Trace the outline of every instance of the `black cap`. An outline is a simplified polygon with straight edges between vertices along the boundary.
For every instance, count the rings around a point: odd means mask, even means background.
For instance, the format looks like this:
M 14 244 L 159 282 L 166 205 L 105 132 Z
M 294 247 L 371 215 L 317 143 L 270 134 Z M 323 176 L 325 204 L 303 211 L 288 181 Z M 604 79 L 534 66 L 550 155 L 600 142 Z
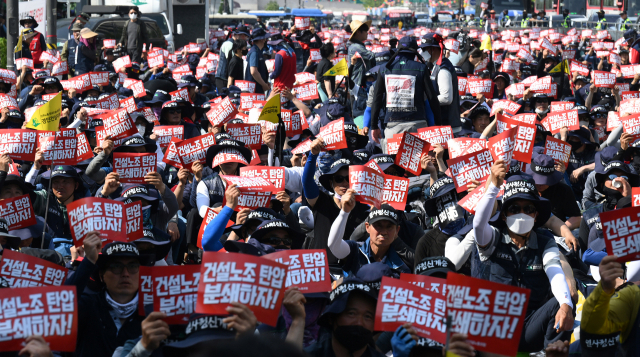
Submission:
M 392 222 L 395 226 L 399 224 L 399 216 L 397 211 L 390 205 L 385 204 L 379 209 L 373 209 L 370 213 L 366 221 L 370 224 L 380 221 L 384 220 Z

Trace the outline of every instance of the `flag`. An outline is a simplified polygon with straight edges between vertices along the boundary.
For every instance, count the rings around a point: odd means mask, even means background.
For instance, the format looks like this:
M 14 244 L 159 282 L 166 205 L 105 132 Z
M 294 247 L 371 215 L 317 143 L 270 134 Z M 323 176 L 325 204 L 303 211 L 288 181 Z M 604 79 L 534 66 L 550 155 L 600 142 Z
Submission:
M 280 100 L 280 94 L 277 94 L 268 101 L 263 108 L 261 113 L 257 121 L 264 120 L 268 121 L 272 123 L 278 124 L 281 105 Z
M 569 65 L 567 59 L 564 60 L 549 71 L 550 75 L 552 73 L 558 73 L 563 72 L 569 74 L 570 74 Z
M 346 61 L 347 60 L 343 58 L 334 66 L 329 70 L 322 75 L 325 76 L 336 76 L 338 75 L 347 76 L 349 75 L 348 70 L 348 66 Z
M 481 44 L 480 50 L 487 50 L 491 51 L 492 49 L 492 47 L 491 36 L 487 34 Z
M 61 112 L 61 92 L 60 92 L 46 103 L 38 108 L 33 114 L 26 126 L 28 128 L 46 131 L 58 131 Z

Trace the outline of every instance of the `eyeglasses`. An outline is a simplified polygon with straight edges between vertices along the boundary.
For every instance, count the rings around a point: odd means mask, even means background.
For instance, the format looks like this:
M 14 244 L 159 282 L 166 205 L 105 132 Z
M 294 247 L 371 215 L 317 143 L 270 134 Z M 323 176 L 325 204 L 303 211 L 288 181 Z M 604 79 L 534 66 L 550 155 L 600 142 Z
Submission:
M 289 238 L 283 238 L 276 236 L 271 236 L 264 239 L 263 240 L 264 243 L 275 246 L 282 245 L 287 246 L 291 246 L 292 242 L 293 241 Z
M 508 213 L 513 214 L 517 214 L 521 213 L 521 212 L 529 215 L 534 213 L 537 211 L 535 206 L 533 205 L 527 205 L 523 207 L 520 206 L 516 204 L 512 204 L 507 209 Z
M 57 90 L 58 88 L 54 85 L 47 85 L 43 87 L 45 88 L 43 89 L 48 90 Z
M 333 179 L 337 184 L 342 183 L 344 181 L 349 182 L 349 176 L 345 176 L 335 175 L 334 174 Z
M 167 112 L 169 114 L 180 114 L 181 112 L 181 110 L 179 109 L 168 109 Z
M 139 262 L 132 262 L 126 265 L 122 263 L 113 263 L 108 266 L 107 269 L 108 270 L 117 275 L 121 274 L 125 268 L 126 268 L 129 273 L 131 274 L 135 274 L 139 272 L 140 264 Z
M 627 180 L 627 181 L 629 180 L 627 176 L 620 176 L 613 174 L 611 174 L 607 177 L 611 180 L 613 180 L 617 178 L 621 178 Z

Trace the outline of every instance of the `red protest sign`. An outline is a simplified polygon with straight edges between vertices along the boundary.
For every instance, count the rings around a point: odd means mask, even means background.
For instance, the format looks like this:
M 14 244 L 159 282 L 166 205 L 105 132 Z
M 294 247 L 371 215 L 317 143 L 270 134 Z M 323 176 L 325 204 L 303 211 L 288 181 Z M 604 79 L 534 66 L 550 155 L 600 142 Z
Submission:
M 542 121 L 542 125 L 549 131 L 553 134 L 559 133 L 563 127 L 567 127 L 570 131 L 579 129 L 578 110 L 567 110 L 565 111 L 550 113 L 546 116 L 546 118 Z
M 353 165 L 349 167 L 349 188 L 353 189 L 357 192 L 356 199 L 359 202 L 371 205 L 380 208 L 384 192 L 385 177 L 382 174 L 371 168 L 361 165 Z
M 621 101 L 620 105 L 619 112 L 621 116 L 631 114 L 640 113 L 640 99 L 629 99 Z
M 319 96 L 317 86 L 318 85 L 314 82 L 307 83 L 301 84 L 294 86 L 294 91 L 297 99 L 304 101 L 319 99 Z
M 241 92 L 255 93 L 255 91 L 256 83 L 251 81 L 239 80 L 235 80 L 234 85 L 235 85 L 240 88 Z
M 272 183 L 262 177 L 243 177 L 237 176 L 221 175 L 222 178 L 227 181 L 227 184 L 236 184 L 240 192 L 240 196 L 238 199 L 238 204 L 235 211 L 239 211 L 245 208 L 248 208 L 252 210 L 262 207 L 267 207 L 271 198 L 272 193 L 277 191 Z M 226 196 L 222 203 L 226 205 Z
M 246 166 L 240 168 L 240 177 L 261 177 L 272 183 L 276 189 L 276 191 L 283 191 L 285 188 L 285 171 L 284 167 L 255 166 Z
M 12 84 L 16 84 L 17 82 L 17 77 L 15 72 L 5 69 L 0 69 L 0 80 Z
M 198 233 L 197 246 L 202 249 L 202 245 L 201 243 L 203 234 L 206 228 L 213 218 L 214 218 L 219 214 L 210 207 L 207 207 L 207 210 L 205 214 Z M 234 222 L 230 220 L 229 219 L 226 225 L 227 228 L 235 224 L 234 223 Z
M 446 302 L 443 295 L 402 280 L 386 277 L 382 277 L 379 296 L 376 310 L 374 330 L 379 331 L 394 331 L 405 323 L 411 323 L 418 335 L 442 343 L 446 343 Z
M 0 108 L 7 108 L 11 107 L 18 108 L 18 105 L 16 99 L 8 95 L 4 94 L 0 94 Z
M 105 86 L 109 84 L 109 72 L 105 71 L 101 71 L 99 72 L 89 72 L 90 81 L 91 85 L 94 85 Z
M 468 154 L 453 159 L 447 160 L 447 165 L 452 175 L 457 192 L 461 192 L 466 190 L 469 183 L 473 180 L 480 181 L 490 174 L 490 169 L 493 164 L 493 159 L 490 150 L 484 148 L 484 150 Z
M 9 230 L 15 230 L 29 227 L 36 224 L 37 222 L 31 200 L 29 195 L 25 193 L 25 195 L 7 199 L 0 200 L 0 216 L 6 220 Z
M 509 114 L 511 115 L 515 115 L 521 107 L 521 105 L 516 103 L 509 100 L 497 100 L 499 101 L 494 101 L 493 104 L 490 115 L 492 116 L 496 113 L 498 109 L 502 108 L 504 112 Z
M 115 110 L 108 114 L 101 116 L 106 134 L 110 136 L 112 140 L 123 139 L 138 133 L 137 129 L 134 122 L 125 108 L 121 108 Z
M 513 158 L 522 162 L 530 163 L 534 146 L 536 129 L 535 125 L 518 122 L 511 119 L 505 116 L 498 116 L 497 129 L 498 134 L 503 133 L 503 132 L 512 128 L 516 128 L 514 139 L 515 141 L 515 145 L 513 153 Z M 489 145 L 491 145 L 490 141 Z
M 25 340 L 32 335 L 36 334 L 42 336 L 50 349 L 63 352 L 75 352 L 78 326 L 77 305 L 77 294 L 75 286 L 43 286 L 15 289 L 3 289 L 0 293 L 0 302 L 3 308 L 0 312 L 0 326 L 4 326 L 0 346 L 1 351 L 19 351 L 24 348 Z
M 197 137 L 182 141 L 176 144 L 176 148 L 181 162 L 184 167 L 190 170 L 193 163 L 198 162 L 202 164 L 206 164 L 206 152 L 209 147 L 215 144 L 214 133 L 209 133 Z
M 409 133 L 404 132 L 398 152 L 395 159 L 395 164 L 400 167 L 416 175 L 420 174 L 422 170 L 421 163 L 421 156 L 429 153 L 430 144 Z
M 456 158 L 460 156 L 465 152 L 467 148 L 478 142 L 487 142 L 483 139 L 473 138 L 460 137 L 462 138 L 457 138 L 451 139 L 447 142 L 450 158 Z M 486 145 L 482 144 L 486 149 Z
M 394 134 L 394 137 L 389 139 L 390 138 L 386 139 L 387 150 L 387 154 L 392 155 L 398 154 L 397 153 L 399 149 L 400 143 L 400 142 L 402 138 L 402 134 Z M 398 136 L 396 138 L 396 135 L 400 135 Z
M 620 93 L 621 100 L 634 99 L 640 98 L 640 91 L 625 91 Z
M 293 113 L 289 110 L 281 109 L 281 117 L 285 125 L 285 130 L 288 137 L 293 137 L 293 136 L 301 134 L 304 129 L 308 129 L 309 127 L 308 123 L 303 113 L 299 110 Z
M 467 92 L 467 82 L 469 80 L 465 77 L 458 77 L 458 91 L 460 96 L 462 96 L 466 94 Z
M 6 154 L 10 155 L 12 159 L 17 160 L 34 161 L 37 142 L 37 132 L 32 130 L 24 129 L 0 129 L 0 154 Z
M 503 160 L 508 167 L 515 148 L 515 137 L 517 128 L 511 128 L 500 133 L 490 138 L 488 142 L 488 147 L 490 151 L 494 161 Z
M 124 205 L 125 210 L 126 224 L 126 229 L 127 236 L 129 241 L 133 241 L 144 237 L 143 223 L 142 210 L 142 205 L 141 201 L 136 201 Z
M 401 211 L 405 211 L 408 196 L 409 180 L 408 178 L 403 178 L 390 175 L 385 175 L 384 177 L 385 179 L 383 197 L 382 202 L 386 202 L 394 208 Z M 376 161 L 371 161 L 374 163 Z
M 96 108 L 103 109 L 118 109 L 120 106 L 120 102 L 116 93 L 113 93 L 103 98 L 93 101 L 87 101 L 87 103 L 91 105 L 95 105 Z
M 525 84 L 521 83 L 514 83 L 516 84 L 512 84 L 505 89 L 505 93 L 508 95 L 512 95 L 517 98 L 522 98 L 524 95 L 525 88 Z
M 295 78 L 297 83 L 300 84 L 314 82 L 315 84 L 316 78 L 312 73 L 306 72 L 295 73 Z M 313 55 L 313 53 L 314 49 L 311 49 Z M 319 54 L 319 50 L 315 50 L 318 51 L 318 56 Z M 320 59 L 317 60 L 321 60 L 321 57 Z
M 559 163 L 565 166 L 565 168 L 568 167 L 569 160 L 571 151 L 571 145 L 564 141 L 555 138 L 551 136 L 547 136 L 545 144 L 544 154 L 549 156 L 554 159 L 555 163 Z
M 164 67 L 164 59 L 162 54 L 155 54 L 157 55 L 149 56 L 148 59 L 148 64 L 150 68 L 157 67 Z
M 630 207 L 604 212 L 599 214 L 608 255 L 617 255 L 619 262 L 624 262 L 638 260 L 640 259 L 640 245 L 637 244 L 635 238 L 640 230 L 640 207 Z
M 527 63 L 531 63 L 534 59 L 530 52 L 523 48 L 520 48 L 517 53 L 516 55 L 517 57 L 522 59 Z
M 75 201 L 67 205 L 68 217 L 75 246 L 81 246 L 84 238 L 88 232 L 95 231 L 99 231 L 102 239 L 107 239 L 113 241 L 127 242 L 124 212 L 124 203 L 109 199 L 91 197 L 87 197 Z
M 204 252 L 201 267 L 201 280 L 198 291 L 196 312 L 214 315 L 228 315 L 226 308 L 233 302 L 238 302 L 247 306 L 255 315 L 258 320 L 268 325 L 275 326 L 279 316 L 283 297 L 287 269 L 285 265 L 261 257 L 257 257 L 245 254 L 229 253 Z M 235 293 L 242 290 L 241 294 Z
M 306 30 L 310 28 L 310 18 L 308 17 L 295 17 L 295 21 L 294 23 L 297 31 L 298 30 Z
M 299 143 L 296 147 L 292 149 L 292 154 L 303 154 L 311 150 L 312 141 L 309 139 L 305 139 L 305 140 Z
M 632 207 L 636 207 L 640 206 L 640 187 L 632 187 Z
M 475 189 L 468 193 L 463 198 L 458 201 L 458 205 L 470 213 L 475 215 L 475 210 L 481 198 L 483 197 L 486 190 L 486 185 L 481 183 Z
M 264 258 L 283 264 L 287 267 L 287 276 L 285 282 L 285 289 L 295 285 L 301 292 L 306 293 L 326 292 L 331 291 L 331 279 L 329 273 L 329 266 L 325 249 L 301 249 L 299 250 L 285 250 L 265 255 Z
M 254 106 L 254 102 L 264 101 L 265 99 L 265 95 L 263 94 L 247 93 L 241 93 L 240 102 L 240 109 L 247 111 L 253 108 Z
M 222 125 L 233 119 L 238 112 L 234 104 L 231 102 L 229 97 L 226 97 L 219 103 L 212 107 L 206 114 L 207 118 L 213 127 L 217 127 Z
M 571 109 L 576 105 L 574 102 L 564 101 L 554 101 L 550 103 L 550 112 L 554 112 L 570 110 Z
M 216 167 L 224 163 L 234 162 L 245 165 L 249 165 L 246 159 L 238 150 L 231 148 L 223 148 L 215 155 L 212 161 L 212 167 Z
M 135 102 L 135 100 L 133 96 L 132 96 L 125 99 L 119 100 L 119 107 L 127 109 L 127 113 L 132 113 L 137 110 L 137 106 Z
M 450 38 L 445 40 L 444 43 L 445 48 L 446 48 L 452 52 L 458 54 L 460 42 L 458 40 Z
M 427 141 L 430 145 L 441 144 L 445 148 L 447 148 L 447 141 L 453 139 L 452 129 L 451 126 L 434 126 L 418 129 L 418 137 L 422 140 Z
M 183 99 L 185 101 L 190 101 L 188 89 L 187 90 L 186 86 L 175 91 L 169 92 L 170 97 L 171 95 L 171 100 L 174 101 L 179 99 Z
M 177 144 L 181 142 L 182 140 L 176 138 L 172 138 L 166 150 L 162 161 L 168 164 L 177 168 L 183 168 L 182 162 L 177 149 Z
M 38 146 L 43 153 L 44 159 L 43 164 L 46 165 L 56 164 L 61 165 L 75 165 L 77 162 L 77 156 L 76 152 L 77 148 L 77 142 L 76 129 L 61 128 L 59 132 L 54 136 L 40 137 L 38 140 Z
M 226 128 L 227 133 L 231 135 L 235 139 L 242 142 L 246 145 L 253 149 L 257 150 L 261 148 L 263 142 L 262 137 L 261 124 L 257 123 L 251 124 L 244 123 L 238 124 L 228 124 Z
M 146 92 L 144 86 L 144 81 L 128 78 L 124 81 L 123 85 L 124 87 L 132 90 L 134 94 L 134 97 L 139 98 L 146 96 Z
M 598 71 L 594 70 L 592 73 L 593 83 L 596 87 L 609 88 L 613 89 L 616 83 L 616 74 L 612 72 L 602 71 Z
M 184 125 L 162 125 L 160 126 L 154 126 L 153 132 L 156 136 L 156 143 L 162 148 L 168 147 L 169 143 L 170 143 L 172 138 L 176 138 L 182 140 L 184 136 Z
M 195 312 L 198 290 L 200 282 L 201 265 L 182 265 L 180 266 L 160 266 L 152 267 L 150 272 L 152 284 L 151 293 L 153 304 L 153 311 L 158 311 L 163 312 L 168 316 L 162 320 L 169 324 L 185 324 L 189 321 L 189 316 Z
M 640 134 L 640 114 L 635 114 L 626 116 L 618 118 L 624 129 L 624 132 L 630 134 L 635 135 Z
M 479 94 L 483 94 L 487 98 L 493 98 L 493 83 L 491 79 L 468 79 L 467 84 L 469 93 L 475 97 Z
M 119 58 L 112 63 L 114 67 L 116 73 L 121 72 L 119 71 L 123 68 L 128 68 L 132 66 L 131 61 L 129 56 L 128 55 Z
M 86 160 L 93 158 L 94 156 L 89 143 L 84 132 L 76 135 L 77 142 L 76 157 L 76 162 L 79 163 Z
M 68 269 L 61 266 L 40 258 L 7 249 L 4 251 L 1 264 L 0 275 L 6 279 L 11 288 L 18 288 L 42 286 L 61 286 L 67 277 Z
M 623 78 L 628 79 L 634 78 L 635 74 L 639 72 L 640 70 L 640 65 L 638 64 L 632 64 L 628 65 L 624 65 L 620 66 L 621 73 Z
M 447 278 L 447 314 L 452 317 L 452 331 L 467 334 L 467 340 L 476 350 L 504 355 L 516 355 L 527 309 L 530 290 L 466 276 L 449 272 Z
M 344 149 L 348 147 L 346 140 L 344 128 L 344 117 L 338 120 L 334 120 L 320 129 L 320 131 L 317 137 L 322 137 L 325 145 L 323 151 L 332 150 Z
M 138 183 L 145 184 L 146 182 L 143 178 L 150 172 L 155 172 L 157 164 L 156 162 L 157 158 L 157 153 L 128 153 L 114 152 L 113 156 L 114 172 L 118 173 L 120 177 L 120 182 L 125 183 Z
M 552 90 L 551 86 L 552 82 L 552 78 L 548 76 L 547 77 L 543 77 L 536 80 L 532 83 L 531 84 L 529 88 L 532 92 L 537 93 L 539 93 L 550 94 Z

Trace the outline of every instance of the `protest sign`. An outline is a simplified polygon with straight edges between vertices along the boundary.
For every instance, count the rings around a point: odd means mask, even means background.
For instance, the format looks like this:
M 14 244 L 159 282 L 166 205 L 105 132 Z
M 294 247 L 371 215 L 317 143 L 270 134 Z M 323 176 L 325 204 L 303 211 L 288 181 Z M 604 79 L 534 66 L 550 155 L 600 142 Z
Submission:
M 570 110 L 571 109 L 576 105 L 574 102 L 566 101 L 552 101 L 550 104 L 550 112 L 554 112 Z
M 486 190 L 486 185 L 482 183 L 487 181 L 483 181 L 483 182 L 470 192 L 466 194 L 463 198 L 458 201 L 458 205 L 467 211 L 471 214 L 475 214 L 475 210 L 480 200 L 484 195 Z
M 216 167 L 222 164 L 226 163 L 233 162 L 245 165 L 248 165 L 247 159 L 237 150 L 233 148 L 222 148 L 213 158 L 212 163 L 212 167 Z
M 302 111 L 300 110 L 293 112 L 289 110 L 281 109 L 281 116 L 282 120 L 285 126 L 286 135 L 291 138 L 302 133 L 304 129 L 308 129 L 309 127 L 308 123 Z
M 206 114 L 207 118 L 213 127 L 218 127 L 226 123 L 234 118 L 238 111 L 232 102 L 231 102 L 229 97 L 225 97 L 221 102 L 212 107 Z
M 296 147 L 292 149 L 292 154 L 304 154 L 310 151 L 311 149 L 312 141 L 309 139 L 305 139 L 305 140 L 299 143 Z
M 489 139 L 488 143 L 488 147 L 491 153 L 494 162 L 499 160 L 503 160 L 508 167 L 513 155 L 515 147 L 515 137 L 518 129 L 514 127 L 494 136 Z
M 640 187 L 632 187 L 632 207 L 636 207 L 640 206 Z
M 515 141 L 515 145 L 513 153 L 513 158 L 522 162 L 530 163 L 533 151 L 533 147 L 535 143 L 535 137 L 536 129 L 535 125 L 519 122 L 505 116 L 499 115 L 497 123 L 497 130 L 498 134 L 503 132 L 512 128 L 516 128 Z
M 405 132 L 402 137 L 398 151 L 395 160 L 396 165 L 416 175 L 420 175 L 422 170 L 421 161 L 422 156 L 428 154 L 430 146 L 430 144 L 409 133 Z
M 183 141 L 177 138 L 172 138 L 166 150 L 162 161 L 179 169 L 183 168 L 182 161 L 178 152 L 177 145 Z M 205 160 L 206 158 L 206 150 L 205 152 Z
M 156 167 L 157 153 L 135 153 L 113 152 L 113 158 L 114 172 L 119 174 L 121 183 L 136 183 L 145 184 L 146 182 L 144 178 L 148 173 L 156 171 Z
M 581 127 L 579 126 L 578 113 L 578 109 L 574 110 L 568 110 L 551 113 L 550 112 L 542 122 L 542 124 L 547 130 L 553 134 L 559 133 L 562 128 L 567 127 L 569 131 L 577 130 Z
M 74 241 L 75 246 L 81 246 L 87 233 L 93 231 L 99 231 L 101 239 L 107 239 L 111 241 L 127 241 L 124 212 L 124 203 L 109 199 L 92 197 L 88 197 L 74 201 L 67 205 L 67 209 L 71 231 Z
M 390 175 L 385 175 L 384 178 L 385 179 L 383 197 L 381 202 L 386 202 L 397 210 L 401 211 L 405 211 L 408 196 L 409 180 L 408 178 L 403 178 Z
M 394 331 L 405 323 L 411 323 L 419 336 L 431 339 L 446 344 L 446 301 L 444 296 L 408 282 L 388 277 L 382 277 L 379 296 L 376 309 L 374 330 L 379 331 Z
M 43 165 L 75 165 L 77 162 L 77 140 L 76 129 L 61 128 L 59 132 L 57 132 L 55 136 L 40 137 L 38 141 L 38 146 L 42 152 L 44 157 Z
M 287 269 L 285 265 L 260 257 L 245 254 L 229 253 L 205 252 L 202 259 L 200 286 L 199 284 L 196 312 L 213 315 L 228 315 L 227 308 L 233 302 L 238 302 L 248 307 L 255 314 L 257 320 L 274 327 L 280 314 Z
M 16 58 L 15 61 L 16 68 L 21 68 L 26 66 L 28 68 L 33 70 L 34 68 L 34 64 L 33 59 L 29 58 Z
M 467 82 L 468 91 L 474 97 L 480 94 L 484 95 L 487 98 L 493 98 L 493 81 L 490 79 L 468 79 Z
M 283 264 L 287 267 L 287 274 L 285 282 L 285 289 L 293 286 L 297 287 L 300 291 L 306 294 L 309 293 L 326 292 L 331 291 L 331 279 L 329 271 L 329 266 L 325 249 L 301 249 L 297 250 L 285 250 L 265 255 L 264 258 Z
M 3 257 L 1 262 L 0 275 L 8 281 L 10 288 L 18 288 L 44 286 L 61 286 L 67 277 L 68 269 L 44 259 L 30 255 L 7 249 L 3 253 Z
M 452 332 L 466 334 L 468 343 L 476 350 L 503 355 L 516 355 L 518 348 L 526 314 L 530 290 L 522 288 L 470 277 L 450 272 L 447 277 L 447 314 L 452 317 Z
M 77 292 L 75 286 L 41 286 L 16 289 L 3 289 L 0 293 L 0 305 L 4 307 L 0 312 L 0 326 L 4 326 L 0 334 L 0 351 L 19 351 L 24 348 L 25 340 L 33 335 L 41 335 L 51 350 L 63 352 L 75 352 L 78 326 Z
M 402 138 L 402 134 L 394 134 L 394 138 L 387 138 L 386 140 L 387 150 L 387 154 L 392 155 L 396 155 L 398 152 L 400 146 L 400 142 Z
M 612 72 L 594 70 L 592 73 L 593 83 L 596 87 L 609 88 L 613 89 L 616 83 L 616 74 Z
M 173 101 L 181 99 L 185 101 L 190 101 L 188 89 L 187 90 L 186 86 L 175 91 L 169 92 L 170 97 L 171 95 L 171 100 Z
M 133 241 L 144 237 L 143 224 L 142 209 L 142 205 L 141 201 L 137 201 L 133 202 L 124 204 L 126 223 L 126 230 L 128 241 Z
M 447 143 L 450 158 L 454 159 L 460 156 L 465 152 L 467 148 L 474 144 L 478 142 L 487 142 L 483 139 L 473 138 L 460 137 L 462 138 L 456 138 L 448 140 Z M 486 144 L 485 147 L 486 149 Z
M 244 93 L 255 93 L 256 83 L 251 81 L 241 80 L 235 80 L 234 85 L 235 85 Z
M 505 94 L 509 95 L 513 95 L 516 98 L 522 98 L 524 95 L 525 88 L 525 84 L 521 83 L 515 83 L 508 86 L 505 90 Z
M 154 126 L 153 132 L 156 136 L 156 143 L 162 148 L 168 147 L 169 143 L 170 143 L 172 138 L 176 138 L 182 140 L 184 136 L 184 125 L 161 125 L 159 126 Z
M 148 64 L 149 68 L 159 67 L 158 68 L 164 67 L 164 59 L 162 55 L 163 54 L 155 54 L 157 55 L 149 56 L 148 59 Z
M 121 108 L 113 111 L 108 114 L 101 116 L 106 134 L 110 136 L 112 140 L 123 139 L 138 133 L 137 129 L 134 122 L 125 108 Z
M 83 132 L 76 135 L 77 142 L 76 155 L 76 162 L 79 163 L 86 160 L 91 159 L 94 157 L 91 147 L 86 136 L 84 132 Z
M 26 194 L 24 195 L 0 200 L 0 217 L 4 218 L 8 225 L 8 230 L 15 230 L 29 227 L 37 224 L 36 218 L 32 204 L 30 195 Z
M 345 149 L 348 147 L 345 134 L 344 127 L 344 117 L 338 120 L 334 120 L 325 126 L 320 128 L 320 131 L 317 136 L 323 138 L 325 146 L 324 145 L 323 151 Z
M 190 170 L 194 162 L 199 162 L 202 164 L 206 164 L 206 152 L 209 147 L 215 144 L 214 133 L 209 133 L 197 137 L 182 141 L 176 144 L 176 148 L 182 164 L 186 168 Z
M 0 108 L 10 108 L 12 107 L 17 109 L 18 105 L 16 99 L 8 95 L 4 94 L 0 94 Z
M 575 59 L 576 54 L 576 50 L 563 50 L 562 57 L 563 60 L 567 59 L 570 60 Z
M 137 110 L 137 105 L 133 96 L 132 96 L 125 99 L 119 100 L 120 107 L 123 108 L 127 109 L 127 112 L 131 114 L 132 113 Z
M 552 90 L 551 87 L 552 82 L 551 77 L 544 77 L 537 79 L 532 83 L 531 84 L 529 88 L 532 92 L 537 93 L 550 94 Z
M 462 96 L 466 94 L 467 92 L 467 82 L 469 80 L 465 77 L 458 77 L 458 91 L 460 96 Z
M 276 192 L 277 190 L 271 182 L 261 177 L 243 177 L 237 176 L 221 175 L 220 177 L 227 181 L 227 184 L 236 184 L 240 192 L 240 195 L 238 199 L 238 204 L 235 211 L 239 211 L 245 208 L 248 208 L 252 210 L 262 207 L 268 207 L 272 193 Z M 223 201 L 223 205 L 226 204 L 226 196 Z
M 349 167 L 349 188 L 356 190 L 356 200 L 359 202 L 371 205 L 380 208 L 384 192 L 385 179 L 383 175 L 375 170 L 362 165 L 353 165 Z
M 618 118 L 624 129 L 624 132 L 630 134 L 635 135 L 639 135 L 640 133 L 640 114 L 634 114 L 626 116 Z
M 509 114 L 511 115 L 515 115 L 521 107 L 521 105 L 516 103 L 509 100 L 496 100 L 498 101 L 494 101 L 493 106 L 492 105 L 490 116 L 494 116 L 496 113 L 498 109 L 502 108 L 504 112 Z
M 240 177 L 261 177 L 272 183 L 275 188 L 277 192 L 284 191 L 285 187 L 285 171 L 284 167 L 256 166 L 247 166 L 243 167 L 240 167 Z
M 549 156 L 553 158 L 555 162 L 561 164 L 565 166 L 565 168 L 568 167 L 568 164 L 571 152 L 571 145 L 564 141 L 555 138 L 551 136 L 547 136 L 545 144 L 544 154 Z
M 158 311 L 163 312 L 168 316 L 162 320 L 169 324 L 185 324 L 189 321 L 189 316 L 195 312 L 198 290 L 200 282 L 201 265 L 181 265 L 179 266 L 156 266 L 151 268 L 151 280 L 153 285 L 151 291 L 153 302 L 153 311 Z
M 617 255 L 618 261 L 622 263 L 630 261 L 640 260 L 640 246 L 638 240 L 640 229 L 640 207 L 629 207 L 599 213 L 600 219 L 608 255 Z
M 89 72 L 89 76 L 91 85 L 94 86 L 94 85 L 99 86 L 105 86 L 109 84 L 109 72 L 105 71 L 100 71 L 98 72 Z
M 310 27 L 310 18 L 308 17 L 295 17 L 294 23 L 296 30 L 308 30 Z
M 629 99 L 621 101 L 619 110 L 620 116 L 631 114 L 633 114 L 640 113 L 640 99 Z
M 68 74 L 68 62 L 66 61 L 60 61 L 56 63 L 53 66 L 51 73 L 52 76 L 57 76 L 61 75 Z
M 265 99 L 265 95 L 263 94 L 247 93 L 241 93 L 240 102 L 240 109 L 247 111 L 253 108 L 253 102 L 260 101 L 264 101 Z
M 123 68 L 128 68 L 132 67 L 131 61 L 129 56 L 128 55 L 119 58 L 112 62 L 114 69 L 116 73 L 121 72 L 122 67 Z
M 640 91 L 625 91 L 620 93 L 621 100 L 634 99 L 640 98 Z
M 410 108 L 414 107 L 414 100 L 416 83 L 415 82 L 417 77 L 408 75 L 387 75 L 384 77 L 386 85 L 386 99 L 387 97 L 386 107 L 391 108 Z
M 636 73 L 640 73 L 640 64 L 631 64 L 629 65 L 624 65 L 620 66 L 621 73 L 623 78 L 628 79 L 634 78 L 634 77 Z
M 458 40 L 451 38 L 444 40 L 444 44 L 445 48 L 454 53 L 458 54 L 460 42 Z
M 480 181 L 490 174 L 490 169 L 493 164 L 493 159 L 490 150 L 486 149 L 481 151 L 475 152 L 452 159 L 447 160 L 447 164 L 453 177 L 454 183 L 458 193 L 466 190 L 469 183 L 474 180 Z
M 249 124 L 245 123 L 237 124 L 228 124 L 225 131 L 235 139 L 242 142 L 251 148 L 256 150 L 260 149 L 263 143 L 262 139 L 262 135 L 261 124 L 257 123 Z
M 300 84 L 294 87 L 294 91 L 296 98 L 302 101 L 307 101 L 317 99 L 319 99 L 319 95 L 316 82 L 313 82 L 308 83 Z
M 428 142 L 432 147 L 436 144 L 441 144 L 446 150 L 448 140 L 453 138 L 452 130 L 451 126 L 432 126 L 429 127 L 418 129 L 418 137 L 422 140 Z
M 133 91 L 134 97 L 139 98 L 146 96 L 146 93 L 143 81 L 129 78 L 127 78 L 124 82 L 123 86 L 126 88 L 130 89 Z
M 306 72 L 295 73 L 295 78 L 297 83 L 300 84 L 314 82 L 315 84 L 316 78 L 312 73 Z M 313 49 L 311 49 L 312 53 L 313 55 Z

